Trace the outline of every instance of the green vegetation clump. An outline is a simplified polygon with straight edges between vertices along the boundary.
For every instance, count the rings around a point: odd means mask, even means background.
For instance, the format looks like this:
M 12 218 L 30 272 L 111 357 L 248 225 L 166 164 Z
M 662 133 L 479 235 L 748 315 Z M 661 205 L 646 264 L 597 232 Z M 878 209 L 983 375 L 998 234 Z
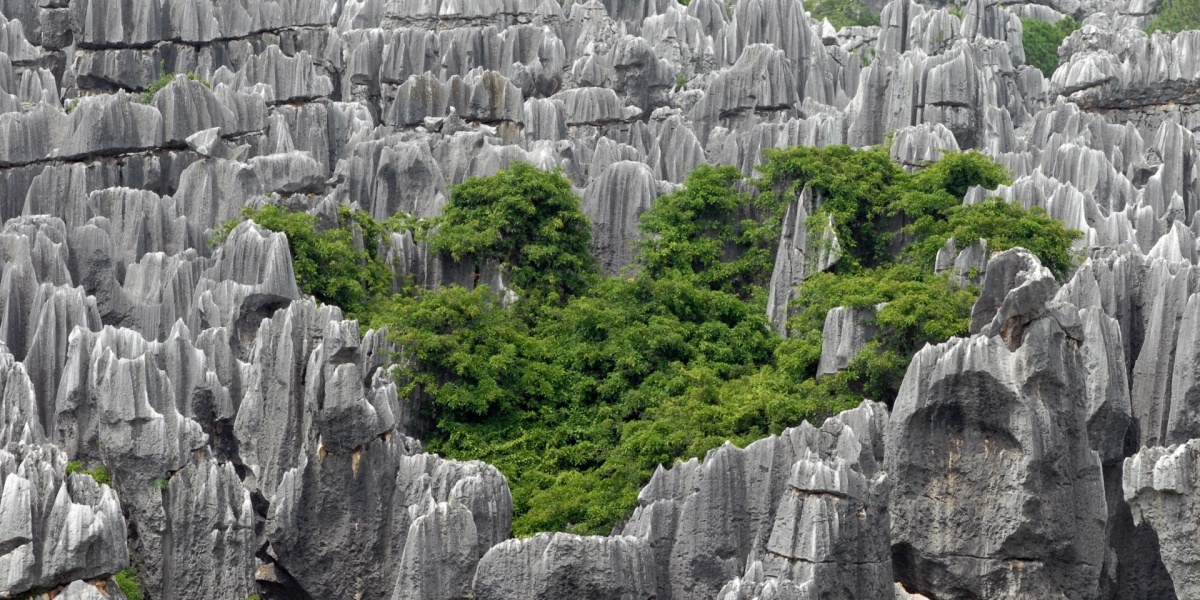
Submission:
M 66 474 L 69 475 L 77 473 L 88 475 L 97 483 L 103 485 L 111 485 L 111 476 L 107 469 L 101 464 L 97 464 L 89 468 L 86 467 L 82 461 L 69 461 L 66 466 Z
M 1051 77 L 1060 64 L 1058 49 L 1065 38 L 1079 28 L 1080 24 L 1070 17 L 1065 17 L 1053 24 L 1034 18 L 1021 19 L 1023 32 L 1022 42 L 1027 64 L 1038 68 L 1047 78 Z
M 168 71 L 167 72 L 164 67 L 162 75 L 148 86 L 140 95 L 140 101 L 147 104 L 152 103 L 156 94 L 174 80 L 176 73 Z M 211 83 L 206 79 L 194 72 L 186 72 L 185 77 L 190 80 L 199 82 L 206 87 L 211 88 Z
M 914 174 L 893 165 L 885 148 L 854 150 L 844 147 L 787 149 L 771 152 L 758 180 L 747 181 L 735 168 L 699 166 L 680 190 L 657 199 L 641 219 L 644 238 L 632 276 L 603 277 L 588 254 L 590 227 L 564 176 L 520 164 L 454 188 L 443 217 L 425 220 L 395 218 L 386 223 L 346 218 L 320 234 L 313 219 L 272 207 L 243 215 L 270 229 L 288 232 L 303 288 L 326 302 L 338 303 L 372 327 L 387 326 L 408 368 L 398 375 L 401 395 L 418 403 L 426 448 L 451 458 L 486 460 L 507 476 L 514 498 L 514 535 L 523 536 L 546 530 L 605 534 L 635 507 L 637 494 L 658 465 L 701 455 L 728 440 L 742 445 L 807 420 L 818 422 L 867 398 L 891 402 L 913 354 L 923 345 L 966 333 L 975 292 L 933 273 L 930 256 L 950 235 L 964 243 L 983 237 L 995 248 L 1025 244 L 1062 274 L 1071 266 L 1068 248 L 1075 236 L 1041 213 L 994 201 L 964 208 L 961 199 L 972 185 L 991 187 L 1008 181 L 1005 169 L 978 153 L 952 153 Z M 323 282 L 345 278 L 367 281 L 373 261 L 382 261 L 378 245 L 348 246 L 355 227 L 365 240 L 392 227 L 409 230 L 435 250 L 480 269 L 486 261 L 500 265 L 518 299 L 502 298 L 484 285 L 392 292 L 386 276 L 348 296 L 329 292 Z M 845 253 L 832 272 L 815 274 L 802 285 L 792 306 L 788 340 L 773 333 L 765 316 L 766 295 L 783 213 L 806 186 L 823 199 L 811 222 L 823 225 L 832 218 Z M 844 371 L 816 379 L 825 314 L 836 306 L 869 307 L 887 303 L 871 320 L 879 333 Z M 324 235 L 353 252 L 340 261 L 316 251 Z
M 1174 33 L 1186 30 L 1200 29 L 1200 0 L 1164 0 L 1157 10 L 1157 16 L 1145 27 L 1146 33 L 1153 33 L 1157 31 L 1168 33 Z
M 142 582 L 134 567 L 130 566 L 114 575 L 114 581 L 128 600 L 144 600 L 144 594 L 142 590 Z
M 874 26 L 880 24 L 880 17 L 864 4 L 858 0 L 818 0 L 810 5 L 812 18 L 819 22 L 823 19 L 828 19 L 835 28 L 840 29 L 850 26 Z
M 589 252 L 590 226 L 568 181 L 559 173 L 546 172 L 526 163 L 519 163 L 487 178 L 471 178 L 453 190 L 453 199 L 437 222 L 438 232 L 429 238 L 431 249 L 449 256 L 456 261 L 474 264 L 476 278 L 487 261 L 497 261 L 510 270 L 512 285 L 526 295 L 561 300 L 588 287 L 594 278 L 595 264 Z

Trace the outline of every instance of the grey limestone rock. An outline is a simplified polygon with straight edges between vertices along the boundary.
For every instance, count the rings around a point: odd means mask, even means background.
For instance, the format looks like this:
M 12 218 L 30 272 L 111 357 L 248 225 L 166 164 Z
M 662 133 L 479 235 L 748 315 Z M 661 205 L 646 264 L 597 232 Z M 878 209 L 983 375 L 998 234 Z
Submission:
M 194 133 L 212 128 L 223 128 L 233 131 L 236 118 L 228 107 L 224 106 L 214 93 L 206 85 L 182 75 L 176 75 L 174 79 L 154 95 L 153 104 L 162 117 L 163 129 L 163 144 L 178 144 L 184 141 Z
M 209 455 L 192 462 L 166 480 L 164 505 L 170 541 L 166 546 L 171 554 L 164 559 L 162 598 L 243 598 L 255 593 L 254 575 L 256 543 L 250 493 L 242 485 L 231 463 L 218 463 Z
M 1195 561 L 1195 493 L 1197 456 L 1200 440 L 1191 440 L 1185 443 L 1168 447 L 1147 447 L 1125 460 L 1123 468 L 1124 499 L 1131 506 L 1135 523 L 1147 522 L 1157 535 L 1162 551 L 1162 558 L 1171 579 L 1176 597 L 1183 599 L 1200 598 L 1200 578 Z
M 1077 349 L 1084 333 L 1076 309 L 1039 292 L 1044 269 L 1023 250 L 999 254 L 990 262 L 979 305 L 996 289 L 1004 289 L 1004 300 L 977 307 L 973 323 L 995 310 L 984 333 L 924 348 L 914 357 L 897 398 L 887 437 L 886 467 L 895 484 L 891 497 L 893 561 L 897 579 L 908 589 L 932 596 L 1097 597 L 1107 516 L 1100 457 L 1090 447 L 1085 359 Z
M 875 334 L 874 318 L 881 306 L 863 308 L 837 307 L 827 313 L 824 324 L 821 354 L 817 370 L 817 377 L 833 374 L 847 367 Z
M 531 538 L 503 542 L 491 548 L 479 563 L 474 583 L 475 598 L 484 599 L 549 599 L 569 597 L 585 599 L 627 598 L 633 600 L 649 600 L 657 597 L 653 555 L 645 539 L 631 536 L 585 537 L 562 533 L 543 533 Z
M 599 176 L 584 191 L 583 209 L 591 221 L 593 230 L 592 237 L 593 254 L 598 257 L 602 269 L 607 273 L 616 274 L 623 268 L 633 263 L 637 252 L 637 243 L 640 238 L 639 217 L 651 204 L 658 195 L 656 181 L 650 168 L 643 163 L 627 161 L 610 163 Z
M 867 402 L 828 420 L 818 429 L 806 423 L 740 449 L 728 444 L 709 452 L 702 465 L 694 460 L 658 470 L 639 496 L 639 506 L 622 533 L 648 538 L 657 565 L 659 598 L 715 597 L 728 582 L 744 574 L 758 560 L 765 576 L 839 597 L 879 597 L 878 590 L 891 589 L 891 567 L 888 559 L 887 496 L 892 484 L 880 469 L 887 417 L 884 405 Z M 843 559 L 850 554 L 857 558 L 851 563 Z
M 157 109 L 134 102 L 131 96 L 121 91 L 114 95 L 85 97 L 70 115 L 71 120 L 70 131 L 63 139 L 61 145 L 51 152 L 51 156 L 65 158 L 82 158 L 96 155 L 139 151 L 161 146 L 163 141 L 162 117 Z
M 22 442 L 11 443 L 0 451 L 0 477 L 4 481 L 0 499 L 0 570 L 4 574 L 0 593 L 14 597 L 35 588 L 52 588 L 79 579 L 104 578 L 124 568 L 130 562 L 125 543 L 126 523 L 116 494 L 109 486 L 97 484 L 88 474 L 66 474 L 66 455 L 54 445 Z

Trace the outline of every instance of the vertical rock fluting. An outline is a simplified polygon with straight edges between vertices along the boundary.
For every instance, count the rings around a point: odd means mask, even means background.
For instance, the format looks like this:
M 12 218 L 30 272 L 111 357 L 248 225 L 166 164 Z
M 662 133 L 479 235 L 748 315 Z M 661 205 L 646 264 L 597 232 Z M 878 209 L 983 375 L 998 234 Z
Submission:
M 935 597 L 1096 597 L 1104 554 L 1106 511 L 1101 461 L 1089 444 L 1086 359 L 1078 349 L 1086 334 L 1075 306 L 1051 300 L 1058 289 L 1051 274 L 1028 252 L 1018 249 L 995 256 L 990 263 L 972 322 L 974 336 L 924 348 L 915 356 L 898 395 L 888 431 L 886 469 L 896 483 L 891 495 L 893 562 L 897 577 L 909 589 Z
M 692 1 L 685 7 L 670 0 L 346 0 L 0 0 L 0 486 L 0 596 L 51 588 L 61 599 L 119 596 L 109 576 L 133 561 L 149 598 L 394 598 L 523 597 L 742 598 L 1192 597 L 1189 469 L 1200 430 L 1197 401 L 1196 142 L 1197 32 L 1144 35 L 1149 5 L 1067 0 L 1021 7 L 971 0 L 959 15 L 906 0 L 867 3 L 882 25 L 841 29 L 813 19 L 799 0 Z M 336 309 L 307 300 L 296 284 L 286 237 L 244 223 L 213 248 L 211 235 L 245 206 L 279 203 L 330 223 L 340 206 L 364 209 L 376 218 L 438 216 L 458 183 L 523 161 L 567 174 L 593 221 L 595 253 L 610 274 L 631 264 L 639 241 L 638 215 L 703 162 L 733 165 L 750 176 L 771 147 L 883 143 L 893 131 L 891 157 L 912 171 L 947 151 L 979 149 L 1011 169 L 1013 185 L 968 193 L 967 204 L 998 196 L 1037 208 L 1085 233 L 1075 248 L 1089 256 L 1062 289 L 1019 252 L 989 260 L 986 244 L 947 244 L 937 262 L 961 284 L 982 284 L 970 338 L 924 349 L 916 358 L 891 422 L 877 403 L 737 449 L 730 445 L 656 473 L 620 537 L 548 534 L 507 542 L 513 502 L 502 474 L 487 465 L 441 460 L 411 439 L 420 406 L 397 397 L 386 332 L 363 332 Z M 823 199 L 801 189 L 784 214 L 766 308 L 775 331 L 787 335 L 788 304 L 805 277 L 837 265 L 840 243 L 827 223 L 809 221 Z M 465 281 L 460 267 L 404 232 L 386 242 L 397 291 L 410 277 L 425 288 Z M 1063 64 L 1049 78 L 1027 64 L 1020 16 L 1054 20 L 1067 13 L 1086 23 L 1059 48 Z M 831 313 L 821 372 L 842 368 L 867 337 L 861 314 Z M 111 486 L 66 470 L 66 459 L 109 469 Z

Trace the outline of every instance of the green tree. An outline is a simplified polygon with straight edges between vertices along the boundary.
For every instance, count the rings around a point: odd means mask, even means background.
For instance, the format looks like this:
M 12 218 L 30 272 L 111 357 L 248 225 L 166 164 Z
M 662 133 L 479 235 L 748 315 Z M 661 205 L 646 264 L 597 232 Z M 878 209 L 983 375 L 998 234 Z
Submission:
M 911 228 L 918 240 L 907 249 L 907 254 L 918 263 L 931 268 L 938 250 L 952 237 L 961 248 L 980 239 L 987 239 L 989 251 L 1001 251 L 1015 247 L 1023 247 L 1031 252 L 1061 280 L 1067 279 L 1074 268 L 1075 260 L 1070 250 L 1073 243 L 1083 235 L 1080 231 L 1066 229 L 1061 221 L 1052 218 L 1039 206 L 1026 211 L 1018 202 L 1008 203 L 999 198 L 992 198 L 982 203 L 948 208 L 944 219 L 926 218 L 918 220 Z
M 651 277 L 662 278 L 671 275 L 684 276 L 705 287 L 746 296 L 770 281 L 776 232 L 765 234 L 758 222 L 748 218 L 738 219 L 738 214 L 746 212 L 753 204 L 749 194 L 738 190 L 737 185 L 745 179 L 735 167 L 701 165 L 690 174 L 684 188 L 659 198 L 641 217 L 641 227 L 646 239 L 641 244 L 638 261 Z
M 1158 8 L 1156 18 L 1148 24 L 1146 28 L 1147 33 L 1153 33 L 1157 31 L 1172 33 L 1194 29 L 1200 29 L 1200 0 L 1165 0 Z
M 875 26 L 880 24 L 880 17 L 864 4 L 857 0 L 817 0 L 811 7 L 811 16 L 816 20 L 828 19 L 833 26 L 838 29 L 850 26 Z
M 595 262 L 589 253 L 590 226 L 580 207 L 580 200 L 571 190 L 569 181 L 559 172 L 546 172 L 526 163 L 518 162 L 492 176 L 470 179 L 453 189 L 451 200 L 429 240 L 433 250 L 447 254 L 456 261 L 475 263 L 476 274 L 487 260 L 494 260 L 511 271 L 513 287 L 526 294 L 563 299 L 586 288 L 596 272 Z
M 1021 20 L 1023 32 L 1022 37 L 1022 43 L 1026 59 L 1026 63 L 1039 69 L 1047 78 L 1051 77 L 1060 64 L 1058 49 L 1065 38 L 1079 28 L 1079 23 L 1069 17 L 1065 17 L 1053 24 L 1035 18 L 1026 18 Z

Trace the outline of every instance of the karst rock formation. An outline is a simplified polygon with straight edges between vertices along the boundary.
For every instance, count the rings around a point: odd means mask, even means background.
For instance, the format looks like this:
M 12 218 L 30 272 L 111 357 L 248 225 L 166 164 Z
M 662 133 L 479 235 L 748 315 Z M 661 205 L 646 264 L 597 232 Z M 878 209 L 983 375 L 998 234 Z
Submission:
M 881 5 L 881 26 L 836 29 L 809 16 L 801 0 L 535 0 L 0 0 L 0 598 L 32 597 L 49 589 L 61 600 L 121 598 L 112 576 L 136 561 L 147 599 L 556 599 L 687 600 L 1200 598 L 1200 136 L 1200 31 L 1146 35 L 1148 3 L 1134 0 L 1047 0 L 1027 5 L 971 0 L 958 12 L 902 0 Z M 565 172 L 592 221 L 594 252 L 607 273 L 632 262 L 639 215 L 701 163 L 733 165 L 749 176 L 769 147 L 888 144 L 894 160 L 914 169 L 943 150 L 978 149 L 1009 168 L 1014 181 L 994 193 L 1044 210 L 1085 235 L 1076 244 L 1089 258 L 1061 283 L 1030 252 L 947 245 L 937 262 L 981 286 L 969 336 L 926 347 L 914 358 L 893 409 L 870 401 L 818 424 L 805 423 L 740 449 L 728 443 L 698 460 L 662 466 L 641 492 L 633 516 L 609 537 L 550 533 L 510 540 L 513 502 L 506 479 L 494 466 L 427 455 L 413 433 L 413 410 L 397 393 L 388 338 L 301 294 L 284 236 L 244 221 L 218 247 L 207 244 L 212 232 L 242 209 L 300 193 L 318 218 L 350 205 L 381 219 L 397 213 L 439 215 L 454 185 L 520 161 Z M 795 197 L 780 231 L 768 311 L 780 329 L 797 284 L 838 259 L 805 222 L 819 198 Z M 406 234 L 392 234 L 388 255 L 397 273 L 427 287 L 463 281 L 457 266 Z M 1083 21 L 1058 50 L 1062 64 L 1049 78 L 1024 62 L 1021 16 Z M 822 371 L 836 372 L 866 341 L 870 310 L 835 309 L 826 320 Z M 103 462 L 113 476 L 107 484 L 67 468 L 68 461 Z M 142 93 L 165 71 L 181 74 L 151 95 Z

